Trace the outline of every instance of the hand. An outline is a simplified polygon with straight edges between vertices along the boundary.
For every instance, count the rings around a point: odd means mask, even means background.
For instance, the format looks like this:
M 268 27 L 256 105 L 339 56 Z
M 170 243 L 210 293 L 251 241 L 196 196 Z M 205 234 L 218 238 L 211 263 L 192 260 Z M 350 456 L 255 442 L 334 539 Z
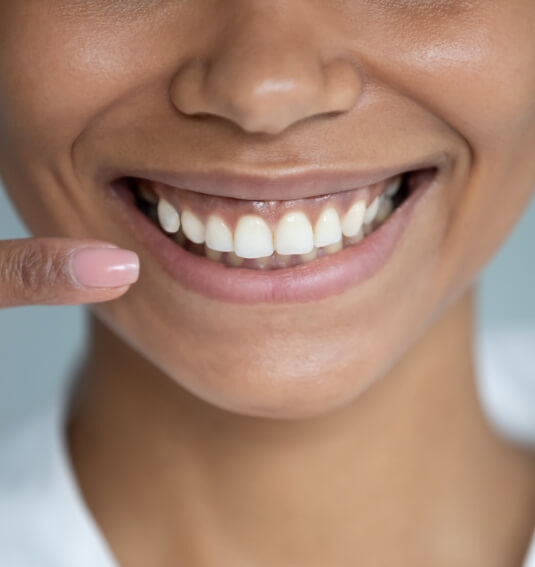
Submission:
M 137 279 L 139 272 L 139 259 L 134 252 L 118 248 L 111 244 L 99 241 L 58 238 L 28 238 L 14 240 L 0 241 L 0 308 L 25 305 L 62 305 L 101 302 L 111 300 L 123 295 Z

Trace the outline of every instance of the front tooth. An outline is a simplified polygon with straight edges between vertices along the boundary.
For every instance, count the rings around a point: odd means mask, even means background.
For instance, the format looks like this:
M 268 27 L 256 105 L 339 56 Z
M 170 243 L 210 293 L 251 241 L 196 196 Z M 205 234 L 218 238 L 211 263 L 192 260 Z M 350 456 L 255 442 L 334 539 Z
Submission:
M 392 197 L 397 193 L 401 186 L 402 179 L 401 176 L 397 176 L 397 177 L 391 180 L 388 184 L 384 192 L 384 194 L 388 197 Z
M 364 224 L 370 224 L 374 220 L 377 213 L 379 209 L 380 199 L 378 195 L 367 208 L 366 211 L 364 218 Z
M 176 233 L 180 228 L 180 217 L 177 211 L 168 201 L 163 198 L 160 198 L 158 204 L 157 211 L 160 224 L 163 229 L 164 230 L 169 233 Z
M 312 251 L 314 247 L 314 234 L 310 223 L 306 215 L 302 212 L 298 211 L 294 211 L 285 214 L 279 222 L 275 234 L 275 249 L 277 253 L 289 255 L 294 254 L 306 254 Z
M 343 235 L 349 237 L 353 236 L 359 232 L 362 226 L 365 217 L 366 209 L 365 201 L 361 200 L 355 203 L 344 216 L 342 222 L 342 231 Z
M 233 241 L 233 236 L 231 231 L 227 225 L 221 217 L 212 214 L 207 220 L 205 238 L 207 246 L 213 250 L 224 252 L 230 252 L 234 250 Z
M 197 244 L 202 244 L 205 240 L 205 229 L 204 225 L 201 221 L 195 214 L 188 210 L 187 210 L 182 213 L 182 228 L 187 238 L 191 241 Z
M 340 220 L 337 212 L 334 208 L 330 207 L 322 211 L 315 225 L 314 238 L 315 236 L 315 246 L 320 247 L 327 246 L 335 243 L 342 239 L 342 232 Z
M 273 253 L 273 236 L 269 227 L 263 219 L 255 215 L 243 215 L 239 220 L 235 230 L 234 246 L 236 255 L 243 258 L 259 258 L 269 256 Z

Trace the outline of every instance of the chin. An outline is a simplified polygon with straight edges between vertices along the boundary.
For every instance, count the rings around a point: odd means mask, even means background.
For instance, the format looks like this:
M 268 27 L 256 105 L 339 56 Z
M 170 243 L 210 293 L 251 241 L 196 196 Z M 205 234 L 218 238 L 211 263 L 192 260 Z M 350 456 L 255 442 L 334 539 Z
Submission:
M 307 356 L 302 349 L 299 355 L 294 354 L 285 358 L 269 356 L 273 349 L 257 352 L 255 357 L 248 356 L 238 369 L 230 359 L 215 355 L 201 360 L 170 359 L 162 360 L 155 357 L 153 361 L 170 382 L 187 391 L 199 400 L 225 411 L 244 416 L 285 420 L 298 420 L 322 417 L 338 410 L 357 399 L 384 370 L 378 370 L 376 361 L 366 352 L 360 357 L 354 352 L 345 359 L 339 358 L 338 351 L 332 350 L 328 356 L 314 357 L 314 349 L 310 348 Z

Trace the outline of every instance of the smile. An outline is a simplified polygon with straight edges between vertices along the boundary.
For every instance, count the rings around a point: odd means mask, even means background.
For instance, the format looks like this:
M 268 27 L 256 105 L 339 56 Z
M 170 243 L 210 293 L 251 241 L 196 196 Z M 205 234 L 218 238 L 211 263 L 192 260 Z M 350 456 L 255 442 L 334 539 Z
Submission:
M 400 175 L 368 187 L 305 199 L 286 201 L 252 201 L 210 196 L 138 179 L 131 179 L 130 186 L 135 198 L 136 206 L 177 244 L 189 252 L 203 256 L 231 267 L 262 270 L 287 268 L 309 263 L 326 255 L 334 254 L 345 248 L 356 244 L 380 227 L 403 202 L 410 193 L 411 176 Z
M 408 169 L 352 189 L 328 187 L 332 190 L 324 193 L 316 186 L 307 185 L 311 196 L 294 199 L 244 199 L 229 195 L 231 185 L 221 185 L 220 193 L 187 189 L 147 176 L 123 176 L 109 184 L 119 213 L 141 245 L 147 248 L 172 278 L 184 287 L 213 299 L 237 303 L 303 302 L 321 299 L 339 293 L 373 276 L 387 261 L 394 251 L 421 196 L 440 178 L 445 163 L 436 162 L 424 167 Z M 251 194 L 258 197 L 262 189 L 247 193 L 242 187 L 231 186 L 242 195 Z

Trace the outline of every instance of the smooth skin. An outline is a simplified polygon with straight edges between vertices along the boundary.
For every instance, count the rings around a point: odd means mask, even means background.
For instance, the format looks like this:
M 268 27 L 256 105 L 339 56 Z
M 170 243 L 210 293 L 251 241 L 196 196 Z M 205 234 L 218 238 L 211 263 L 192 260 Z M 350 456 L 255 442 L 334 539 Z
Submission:
M 290 0 L 93 0 L 0 0 L 0 172 L 11 198 L 37 238 L 55 237 L 66 240 L 9 242 L 0 245 L 1 306 L 35 303 L 91 303 L 91 336 L 68 426 L 69 451 L 86 501 L 121 566 L 334 566 L 520 566 L 535 522 L 535 456 L 497 434 L 484 418 L 477 398 L 473 360 L 473 310 L 477 275 L 506 237 L 531 198 L 535 184 L 535 3 L 531 0 Z M 432 154 L 445 156 L 451 165 L 437 189 L 427 194 L 389 262 L 374 277 L 348 292 L 311 304 L 240 306 L 214 301 L 183 288 L 169 278 L 144 245 L 110 211 L 106 190 L 107 172 L 154 169 L 217 168 L 267 174 L 321 165 L 365 169 L 389 166 Z M 139 281 L 132 286 L 73 291 L 71 265 L 58 250 L 88 244 L 88 238 L 136 252 L 142 265 Z M 37 278 L 28 286 L 28 258 Z

